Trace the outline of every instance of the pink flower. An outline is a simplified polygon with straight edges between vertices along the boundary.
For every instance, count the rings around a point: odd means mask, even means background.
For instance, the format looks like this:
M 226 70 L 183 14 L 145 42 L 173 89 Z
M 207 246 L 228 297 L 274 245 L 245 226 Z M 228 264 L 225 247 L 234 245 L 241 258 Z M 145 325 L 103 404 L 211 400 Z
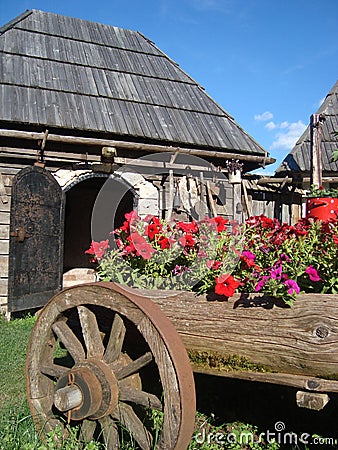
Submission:
M 254 261 L 256 257 L 257 256 L 250 251 L 244 251 L 243 250 L 242 255 L 245 257 L 250 260 Z
M 85 251 L 85 255 L 86 254 L 94 255 L 96 259 L 100 259 L 103 256 L 106 249 L 109 248 L 109 240 L 107 239 L 108 240 L 98 242 L 94 241 L 93 240 L 89 249 Z
M 291 295 L 294 294 L 299 294 L 300 292 L 300 288 L 297 283 L 297 282 L 291 279 L 289 279 L 285 281 L 284 284 L 289 288 L 287 292 Z
M 258 292 L 263 288 L 270 278 L 269 276 L 262 276 L 258 282 L 257 283 L 255 288 L 255 292 Z
M 308 266 L 306 270 L 305 271 L 308 275 L 311 281 L 313 281 L 317 282 L 321 280 L 320 276 L 319 275 L 317 270 L 312 266 Z
M 276 279 L 280 279 L 282 274 L 282 265 L 280 265 L 272 268 L 271 273 L 271 278 Z
M 134 247 L 136 251 L 136 255 L 148 260 L 150 259 L 155 250 L 146 240 L 144 237 L 139 234 L 140 233 L 134 232 L 136 233 L 132 233 L 128 239 L 133 247 Z

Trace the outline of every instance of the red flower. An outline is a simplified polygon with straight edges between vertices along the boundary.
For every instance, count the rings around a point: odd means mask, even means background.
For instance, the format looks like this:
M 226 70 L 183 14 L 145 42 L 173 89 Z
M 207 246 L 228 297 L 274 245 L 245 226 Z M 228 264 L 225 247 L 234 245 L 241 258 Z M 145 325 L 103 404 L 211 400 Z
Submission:
M 337 235 L 333 235 L 333 240 L 336 245 L 338 245 L 338 236 Z
M 226 225 L 228 222 L 229 221 L 220 216 L 218 216 L 213 218 L 209 221 L 212 223 L 216 223 L 215 224 L 217 228 L 218 233 L 222 233 L 220 232 L 227 230 Z
M 192 235 L 190 234 L 186 234 L 186 235 L 179 238 L 179 243 L 184 247 L 186 247 L 190 248 L 194 247 L 195 243 L 196 243 Z
M 123 231 L 128 234 L 129 234 L 130 230 L 130 223 L 128 221 L 124 221 L 123 225 L 118 229 L 117 229 L 113 232 L 117 234 L 122 231 Z
M 261 220 L 261 224 L 263 228 L 272 229 L 276 228 L 276 224 L 277 226 L 279 223 L 276 219 L 272 219 L 267 217 L 263 215 L 260 216 Z
M 146 230 L 146 232 L 150 240 L 153 240 L 162 230 L 162 226 L 158 224 L 153 223 L 149 225 L 147 225 Z
M 157 241 L 160 246 L 162 250 L 167 249 L 171 247 L 171 240 L 163 235 L 159 237 Z
M 186 233 L 196 233 L 198 230 L 198 226 L 196 222 L 192 221 L 193 222 L 178 222 L 176 226 L 177 228 L 177 229 L 181 230 Z
M 96 259 L 100 259 L 103 256 L 106 249 L 109 248 L 109 240 L 107 239 L 108 240 L 98 242 L 94 241 L 91 242 L 91 245 L 89 249 L 85 251 L 85 255 L 86 254 L 94 255 Z
M 138 256 L 140 256 L 147 260 L 149 260 L 154 252 L 155 252 L 155 249 L 146 241 L 144 237 L 139 234 L 139 233 L 136 232 L 131 234 L 128 238 L 128 239 L 133 247 L 135 248 L 137 257 Z
M 223 274 L 216 278 L 216 282 L 215 291 L 216 294 L 223 295 L 227 297 L 230 297 L 234 295 L 235 291 L 241 284 L 240 282 L 235 280 L 231 275 L 227 274 Z

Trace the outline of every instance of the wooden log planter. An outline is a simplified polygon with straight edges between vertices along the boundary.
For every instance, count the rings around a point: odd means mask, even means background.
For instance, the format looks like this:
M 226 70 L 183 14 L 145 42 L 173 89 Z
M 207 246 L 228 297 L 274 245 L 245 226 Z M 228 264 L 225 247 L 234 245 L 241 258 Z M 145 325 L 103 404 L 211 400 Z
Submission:
M 286 306 L 282 301 L 253 294 L 236 295 L 227 301 L 220 301 L 219 297 L 205 295 L 197 296 L 190 292 L 145 291 L 137 290 L 140 295 L 145 295 L 158 305 L 172 323 L 179 334 L 189 355 L 191 364 L 195 372 L 287 385 L 314 391 L 323 391 L 338 392 L 338 295 L 312 294 L 298 295 L 293 307 Z
M 54 297 L 41 311 L 32 333 L 27 356 L 27 385 L 29 405 L 38 427 L 46 432 L 60 420 L 78 426 L 83 436 L 89 439 L 99 435 L 108 448 L 119 448 L 120 436 L 118 424 L 129 430 L 142 449 L 186 449 L 194 427 L 195 396 L 192 371 L 220 376 L 292 386 L 300 389 L 296 397 L 299 405 L 321 410 L 328 401 L 327 392 L 338 392 L 338 295 L 307 294 L 298 296 L 293 307 L 285 306 L 283 302 L 255 295 L 238 295 L 225 302 L 214 296 L 196 296 L 191 292 L 138 290 L 112 283 L 92 283 L 66 289 Z M 161 414 L 161 427 L 156 432 L 156 443 L 153 431 L 133 408 L 136 404 L 137 412 L 143 407 Z M 71 357 L 71 364 L 64 354 L 60 354 L 60 344 Z M 154 390 L 155 380 L 159 381 L 160 389 Z

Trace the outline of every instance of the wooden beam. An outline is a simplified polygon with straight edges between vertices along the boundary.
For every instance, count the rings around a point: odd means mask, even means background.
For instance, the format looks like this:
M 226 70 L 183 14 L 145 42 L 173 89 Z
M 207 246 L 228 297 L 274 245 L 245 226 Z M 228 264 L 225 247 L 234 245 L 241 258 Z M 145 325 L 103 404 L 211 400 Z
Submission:
M 260 164 L 271 164 L 277 161 L 273 158 L 266 158 L 265 156 L 253 155 L 247 155 L 220 151 L 196 149 L 174 146 L 151 144 L 132 142 L 94 138 L 72 136 L 68 136 L 53 134 L 48 134 L 48 141 L 55 142 L 60 142 L 69 144 L 95 146 L 109 146 L 129 150 L 135 150 L 151 152 L 179 152 L 183 154 L 189 154 L 202 157 L 206 157 L 218 159 L 237 159 L 242 161 L 253 162 Z M 43 133 L 14 130 L 0 129 L 0 137 L 35 140 L 42 140 L 45 134 Z
M 174 176 L 173 171 L 171 168 L 169 171 L 169 193 L 167 209 L 166 214 L 166 219 L 167 221 L 171 219 L 173 211 L 174 191 Z
M 56 151 L 46 150 L 48 151 L 44 151 L 44 159 L 47 161 L 54 161 L 58 160 L 66 162 L 77 162 L 81 161 L 96 162 L 100 162 L 101 158 L 99 155 L 90 155 L 82 153 L 72 153 L 68 152 Z M 36 149 L 10 148 L 12 147 L 1 147 L 1 151 L 2 155 L 10 158 L 23 159 L 32 159 L 36 160 Z
M 253 215 L 252 208 L 252 202 L 250 202 L 247 190 L 246 184 L 246 180 L 242 179 L 242 183 L 243 193 L 245 204 L 247 212 L 247 216 L 250 217 Z
M 293 179 L 286 176 L 287 177 L 280 178 L 268 177 L 264 177 L 256 181 L 258 185 L 271 184 L 280 184 L 284 183 L 284 185 L 286 184 L 290 184 L 297 183 L 298 181 L 299 180 L 293 180 Z M 301 181 L 299 181 L 300 182 L 301 184 Z
M 310 120 L 310 139 L 311 173 L 310 184 L 313 184 L 317 186 L 322 186 L 322 155 L 321 148 L 322 128 L 322 124 L 326 117 L 321 114 L 312 114 Z
M 245 381 L 249 381 L 274 384 L 292 387 L 318 392 L 329 392 L 338 393 L 338 381 L 332 380 L 327 380 L 314 377 L 294 374 L 284 373 L 256 372 L 250 371 L 226 371 L 215 368 L 205 367 L 192 362 L 191 364 L 193 372 L 202 374 L 211 375 L 227 378 L 231 378 L 240 379 Z
M 114 162 L 117 164 L 134 166 L 139 167 L 153 167 L 161 169 L 170 169 L 180 171 L 184 171 L 185 174 L 188 169 L 190 173 L 191 172 L 198 172 L 198 174 L 201 170 L 204 172 L 210 172 L 212 176 L 216 173 L 228 173 L 224 170 L 221 170 L 210 164 L 200 165 L 190 165 L 179 163 L 174 162 L 158 161 L 150 160 L 152 161 L 146 161 L 142 159 L 137 159 L 121 157 L 114 157 Z
M 271 184 L 279 184 L 283 183 L 288 184 L 293 184 L 302 185 L 300 184 L 311 182 L 311 178 L 309 177 L 298 178 L 296 179 L 287 176 L 283 178 L 271 177 L 263 177 L 255 181 L 258 185 Z M 331 176 L 325 177 L 326 176 L 322 177 L 322 183 L 337 183 L 338 181 L 338 176 Z

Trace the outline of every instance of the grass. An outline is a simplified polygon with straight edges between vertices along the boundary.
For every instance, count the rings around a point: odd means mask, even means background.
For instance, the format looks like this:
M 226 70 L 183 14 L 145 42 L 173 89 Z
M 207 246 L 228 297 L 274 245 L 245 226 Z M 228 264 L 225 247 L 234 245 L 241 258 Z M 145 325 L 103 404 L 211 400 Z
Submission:
M 17 405 L 22 405 L 26 397 L 25 384 L 25 370 L 26 350 L 30 334 L 35 321 L 35 317 L 28 317 L 24 319 L 17 319 L 7 323 L 2 317 L 0 320 L 0 342 L 1 356 L 0 397 L 0 410 L 5 410 L 8 408 L 12 408 Z
M 1 351 L 0 404 L 0 450 L 52 450 L 61 448 L 65 450 L 76 450 L 80 447 L 74 433 L 65 441 L 61 435 L 61 431 L 56 429 L 49 433 L 43 443 L 35 427 L 27 405 L 25 383 L 25 368 L 26 350 L 31 330 L 35 321 L 34 316 L 7 322 L 0 316 L 0 347 Z M 220 422 L 211 414 L 207 415 L 198 412 L 196 418 L 195 433 L 187 450 L 219 450 L 223 449 L 244 450 L 275 450 L 287 448 L 307 450 L 307 446 L 287 446 L 280 445 L 276 442 L 257 442 L 259 431 L 256 426 L 238 421 L 226 424 Z M 95 442 L 91 442 L 81 446 L 85 450 L 103 450 L 102 445 Z M 135 450 L 136 446 L 128 444 L 120 447 L 124 450 Z M 337 446 L 318 446 L 316 448 L 338 448 Z M 245 440 L 240 443 L 243 436 Z

